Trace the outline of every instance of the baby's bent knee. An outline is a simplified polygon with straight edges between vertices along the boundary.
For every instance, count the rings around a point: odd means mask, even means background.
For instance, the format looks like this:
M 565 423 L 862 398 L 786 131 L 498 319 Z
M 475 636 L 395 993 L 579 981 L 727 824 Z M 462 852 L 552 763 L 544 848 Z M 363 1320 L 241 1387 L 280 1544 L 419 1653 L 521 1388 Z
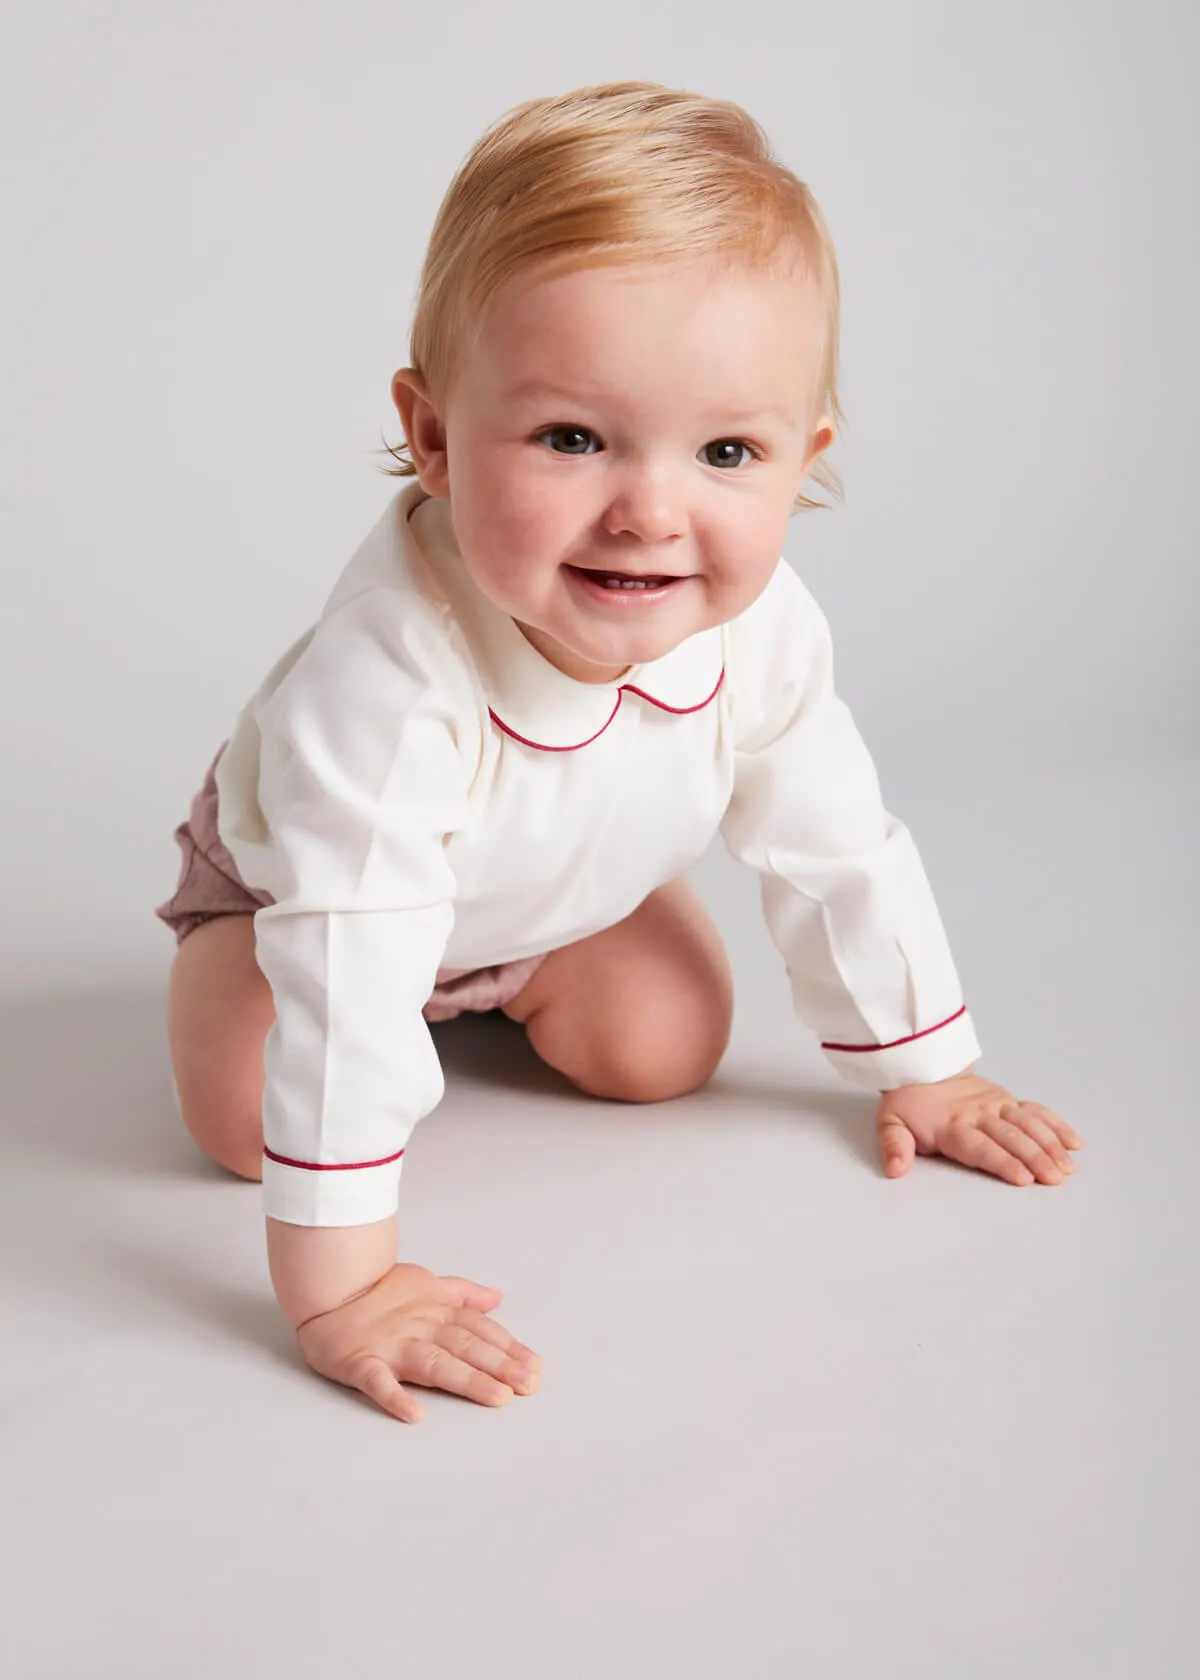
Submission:
M 205 1155 L 244 1180 L 262 1180 L 262 1110 L 264 1040 L 275 1015 L 270 990 L 255 960 L 252 917 L 221 916 L 195 929 L 179 946 L 171 974 L 168 1005 L 168 1025 L 172 1065 L 180 1113 L 186 1130 Z
M 599 1019 L 593 1015 L 579 1036 L 577 1051 L 562 1070 L 582 1089 L 598 1097 L 635 1103 L 650 1103 L 670 1100 L 699 1089 L 713 1076 L 728 1046 L 732 1021 L 731 993 L 715 975 L 711 986 L 690 988 L 687 994 L 614 1011 Z
M 181 1100 L 180 1111 L 185 1128 L 202 1153 L 219 1165 L 241 1178 L 252 1181 L 262 1181 L 262 1147 L 261 1118 L 259 1114 L 231 1115 L 227 1108 L 222 1114 L 202 1103 L 185 1104 Z

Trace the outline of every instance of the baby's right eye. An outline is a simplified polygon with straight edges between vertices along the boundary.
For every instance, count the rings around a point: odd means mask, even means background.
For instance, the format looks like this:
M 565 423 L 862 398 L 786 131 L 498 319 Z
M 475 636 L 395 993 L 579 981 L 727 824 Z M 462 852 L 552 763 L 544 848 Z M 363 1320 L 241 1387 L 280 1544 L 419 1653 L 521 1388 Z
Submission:
M 574 425 L 559 425 L 549 428 L 538 435 L 538 439 L 557 436 L 562 437 L 586 440 L 595 436 L 585 428 Z M 584 454 L 586 450 L 569 449 L 565 450 L 554 450 L 558 453 L 573 454 Z

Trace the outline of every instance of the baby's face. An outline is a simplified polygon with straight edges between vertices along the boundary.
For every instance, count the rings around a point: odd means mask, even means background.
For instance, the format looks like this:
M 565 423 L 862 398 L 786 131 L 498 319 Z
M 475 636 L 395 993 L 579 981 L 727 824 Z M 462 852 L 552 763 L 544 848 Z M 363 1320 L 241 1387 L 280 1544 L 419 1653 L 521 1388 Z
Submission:
M 583 681 L 613 681 L 630 666 L 659 658 L 695 632 L 733 619 L 759 595 L 777 564 L 797 491 L 814 456 L 834 438 L 833 422 L 811 416 L 823 327 L 816 287 L 802 274 L 727 272 L 693 263 L 660 268 L 602 268 L 521 278 L 492 303 L 476 354 L 462 368 L 441 416 L 398 375 L 393 389 L 425 490 L 448 498 L 458 545 L 478 588 L 517 622 L 530 642 L 559 669 Z

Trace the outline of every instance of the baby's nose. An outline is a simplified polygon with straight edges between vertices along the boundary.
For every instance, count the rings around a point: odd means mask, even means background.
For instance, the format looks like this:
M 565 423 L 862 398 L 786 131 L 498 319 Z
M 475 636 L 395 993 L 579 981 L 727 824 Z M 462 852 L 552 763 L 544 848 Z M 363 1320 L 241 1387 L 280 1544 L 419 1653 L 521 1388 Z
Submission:
M 676 483 L 663 474 L 643 470 L 632 472 L 611 501 L 605 521 L 607 529 L 614 535 L 632 534 L 644 543 L 664 543 L 684 536 L 689 528 L 684 495 Z

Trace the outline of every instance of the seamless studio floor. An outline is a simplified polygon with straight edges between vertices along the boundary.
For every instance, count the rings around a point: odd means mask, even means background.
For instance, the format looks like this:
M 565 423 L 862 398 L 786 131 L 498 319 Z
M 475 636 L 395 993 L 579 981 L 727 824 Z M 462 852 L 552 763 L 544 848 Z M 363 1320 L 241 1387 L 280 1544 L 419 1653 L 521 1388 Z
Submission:
M 545 1356 L 542 1393 L 495 1412 L 422 1390 L 425 1421 L 409 1429 L 304 1369 L 268 1285 L 257 1191 L 201 1159 L 171 1103 L 163 1021 L 168 935 L 141 969 L 9 1001 L 4 1012 L 3 1357 L 0 1363 L 0 1672 L 14 1680 L 239 1680 L 245 1676 L 616 1677 L 1169 1680 L 1197 1673 L 1197 1310 L 1200 1137 L 1195 1093 L 1197 765 L 1177 764 L 903 801 L 941 903 L 985 1051 L 981 1071 L 1062 1111 L 1088 1140 L 1077 1175 L 1062 1188 L 1017 1190 L 936 1161 L 891 1184 L 877 1167 L 869 1095 L 839 1084 L 791 1013 L 781 966 L 760 924 L 755 881 L 715 855 L 696 874 L 731 946 L 739 994 L 734 1043 L 713 1085 L 688 1100 L 639 1110 L 579 1098 L 531 1057 L 517 1028 L 490 1017 L 438 1029 L 449 1093 L 414 1136 L 401 1191 L 402 1256 L 504 1289 L 497 1317 Z

